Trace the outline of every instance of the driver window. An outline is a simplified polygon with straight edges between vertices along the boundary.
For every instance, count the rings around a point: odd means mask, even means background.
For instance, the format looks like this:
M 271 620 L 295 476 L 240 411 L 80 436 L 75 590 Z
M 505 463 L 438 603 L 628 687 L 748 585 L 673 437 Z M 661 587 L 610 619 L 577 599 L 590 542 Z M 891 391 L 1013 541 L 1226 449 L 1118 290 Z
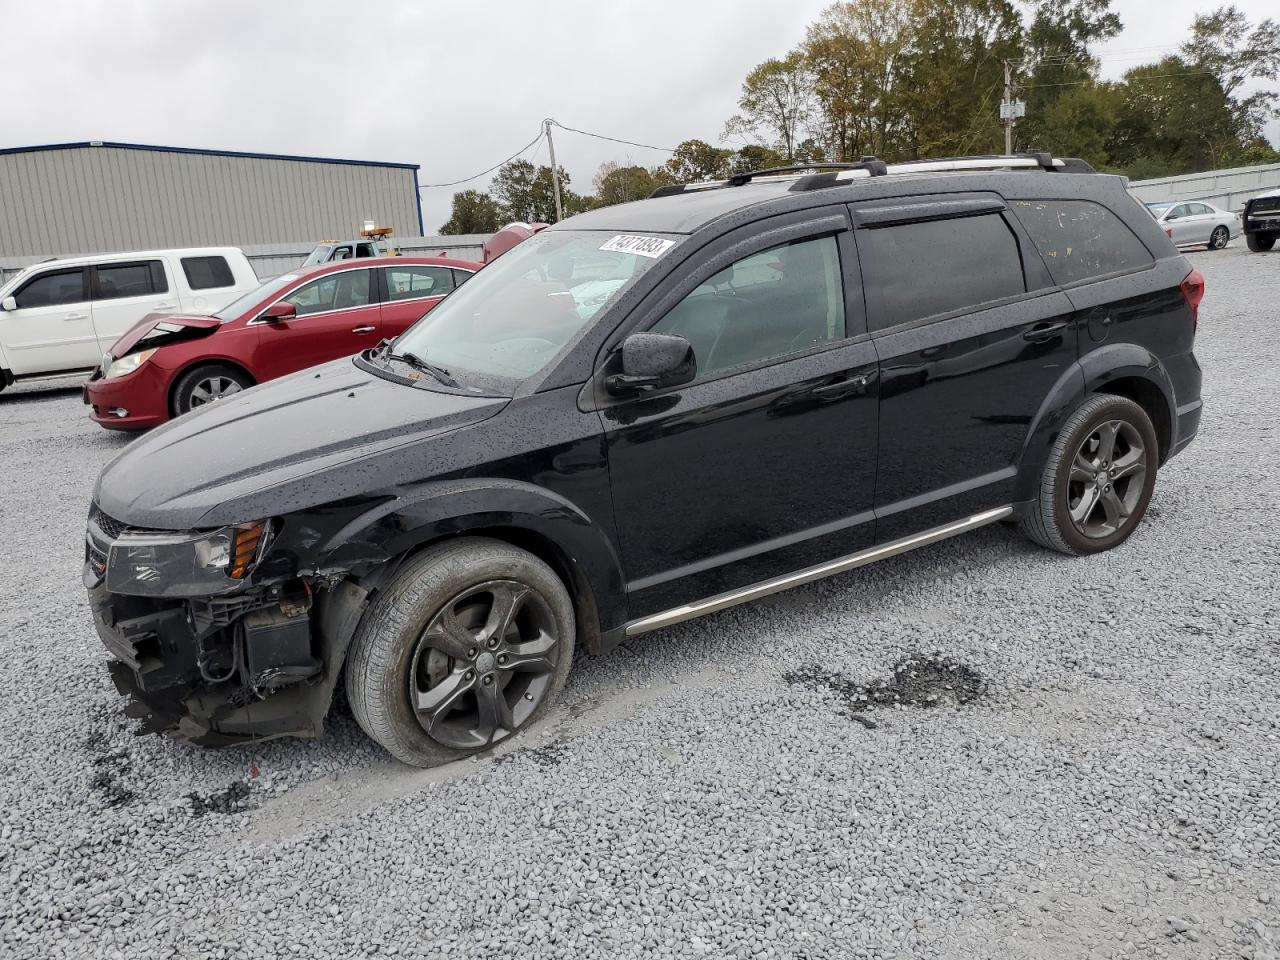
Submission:
M 298 317 L 326 311 L 348 309 L 366 306 L 370 303 L 370 270 L 350 270 L 323 277 L 301 287 L 282 300 L 294 306 Z
M 752 365 L 804 351 L 818 344 L 840 340 L 845 337 L 845 315 L 837 238 L 829 236 L 781 245 L 748 256 L 705 280 L 651 328 L 653 332 L 683 336 L 692 343 L 700 377 L 733 368 Z
M 1173 219 L 1185 217 L 1189 215 L 1189 209 L 1187 204 L 1182 204 L 1175 206 L 1166 219 Z

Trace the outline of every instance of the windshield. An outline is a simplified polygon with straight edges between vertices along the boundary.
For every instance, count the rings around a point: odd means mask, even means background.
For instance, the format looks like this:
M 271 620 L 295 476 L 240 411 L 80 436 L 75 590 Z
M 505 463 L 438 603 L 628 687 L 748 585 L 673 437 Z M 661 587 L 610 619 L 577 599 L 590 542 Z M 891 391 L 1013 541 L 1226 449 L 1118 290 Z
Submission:
M 305 259 L 301 265 L 302 267 L 323 263 L 327 261 L 333 249 L 333 244 L 321 244 L 316 246 L 309 256 Z
M 619 290 L 653 266 L 675 242 L 676 237 L 616 235 L 608 232 L 547 230 L 525 240 L 475 274 L 396 341 L 395 352 L 414 354 L 448 370 L 464 384 L 470 374 L 507 381 L 522 381 L 540 370 L 594 317 Z
M 225 321 L 237 319 L 258 303 L 275 295 L 297 279 L 297 274 L 286 274 L 268 281 L 237 299 L 213 315 L 216 318 Z

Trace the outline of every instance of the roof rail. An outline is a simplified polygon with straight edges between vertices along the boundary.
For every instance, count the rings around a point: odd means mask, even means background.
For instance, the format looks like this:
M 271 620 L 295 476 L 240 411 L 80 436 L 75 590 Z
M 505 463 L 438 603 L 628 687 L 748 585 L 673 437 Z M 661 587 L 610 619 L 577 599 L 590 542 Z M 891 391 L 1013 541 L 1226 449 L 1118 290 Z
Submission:
M 973 171 L 984 170 L 1036 170 L 1048 172 L 1092 173 L 1097 171 L 1085 161 L 1074 158 L 1055 158 L 1047 151 L 1029 151 L 1010 155 L 981 155 L 907 161 L 889 164 L 874 157 L 864 157 L 858 162 L 834 163 L 802 163 L 736 174 L 726 179 L 665 186 L 654 191 L 650 196 L 659 197 L 711 189 L 741 186 L 756 180 L 788 178 L 792 175 L 809 172 L 808 176 L 798 177 L 789 189 L 793 193 L 835 186 L 854 179 L 901 174 Z

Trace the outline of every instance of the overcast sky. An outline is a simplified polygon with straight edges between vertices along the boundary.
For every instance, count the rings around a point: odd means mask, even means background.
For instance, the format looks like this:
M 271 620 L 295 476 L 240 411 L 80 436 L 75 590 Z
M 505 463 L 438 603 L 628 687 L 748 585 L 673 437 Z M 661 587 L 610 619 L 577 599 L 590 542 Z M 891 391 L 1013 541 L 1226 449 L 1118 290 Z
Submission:
M 692 137 L 715 141 L 734 108 L 742 77 L 754 64 L 795 47 L 828 0 L 791 0 L 787 3 L 740 0 L 556 0 L 465 3 L 220 0 L 0 0 L 0 84 L 7 101 L 0 146 L 103 140 L 419 163 L 424 184 L 460 179 L 501 161 L 535 137 L 544 116 L 592 132 L 667 147 Z M 1100 51 L 1108 77 L 1170 50 L 1184 38 L 1193 13 L 1216 5 L 1196 0 L 1112 0 L 1126 31 Z M 557 131 L 557 156 L 579 190 L 589 190 L 592 175 L 604 160 L 655 164 L 667 155 Z M 446 220 L 453 190 L 486 186 L 486 177 L 464 186 L 422 191 L 428 233 Z M 1278 13 L 1276 0 L 1235 0 L 1253 20 Z M 546 163 L 545 146 L 529 158 Z

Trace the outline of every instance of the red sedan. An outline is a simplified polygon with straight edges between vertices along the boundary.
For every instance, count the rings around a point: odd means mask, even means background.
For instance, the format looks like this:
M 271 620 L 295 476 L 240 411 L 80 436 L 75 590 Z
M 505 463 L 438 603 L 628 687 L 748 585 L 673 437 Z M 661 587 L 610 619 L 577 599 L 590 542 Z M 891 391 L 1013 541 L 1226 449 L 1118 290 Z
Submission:
M 258 383 L 337 358 L 352 355 L 387 338 L 398 336 L 483 265 L 475 262 L 441 258 L 396 257 L 339 262 L 304 268 L 269 281 L 212 316 L 149 314 L 115 343 L 84 389 L 84 402 L 92 407 L 92 419 L 107 429 L 131 430 L 152 427 L 189 410 Z

